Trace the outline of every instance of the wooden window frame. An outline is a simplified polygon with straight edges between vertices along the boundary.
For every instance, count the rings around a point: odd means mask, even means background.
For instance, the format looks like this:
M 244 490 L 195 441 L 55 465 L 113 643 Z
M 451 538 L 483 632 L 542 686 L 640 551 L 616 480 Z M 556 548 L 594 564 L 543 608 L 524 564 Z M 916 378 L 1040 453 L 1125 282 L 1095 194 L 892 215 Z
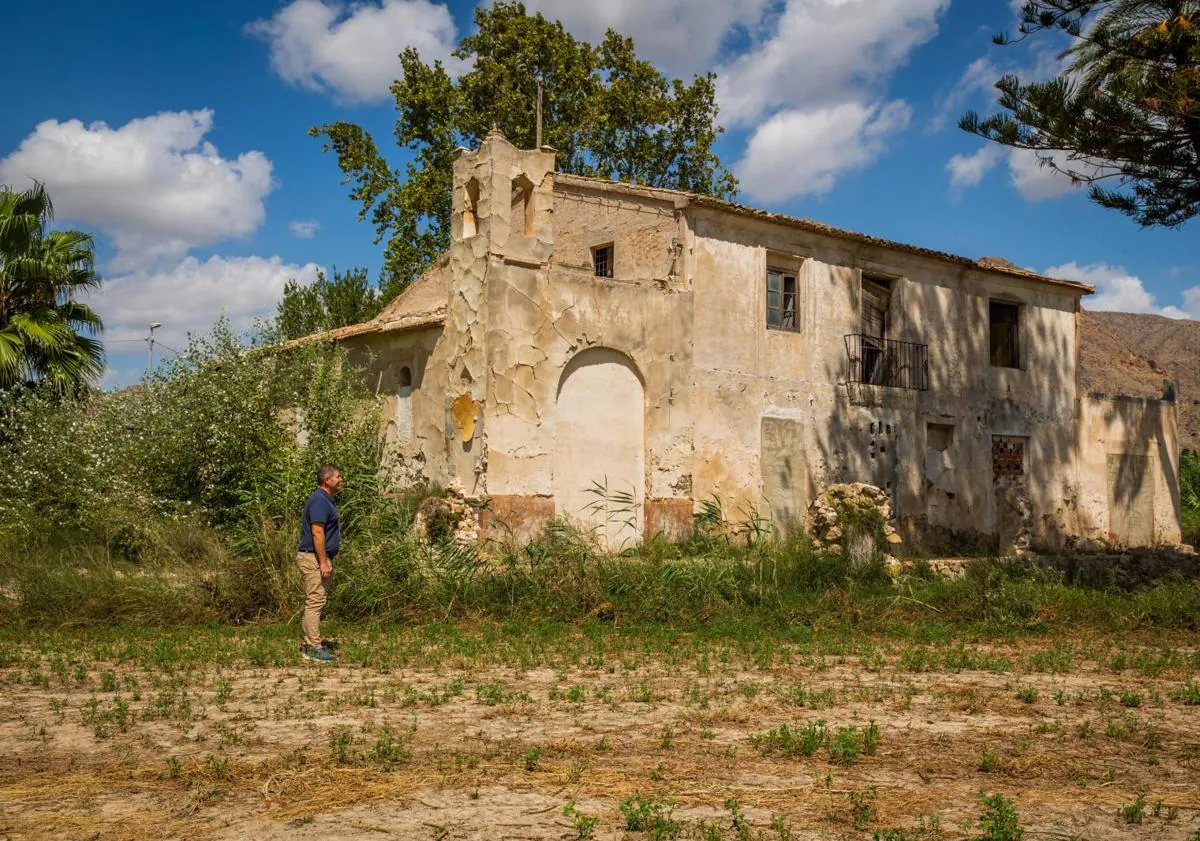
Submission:
M 767 329 L 791 332 L 800 332 L 800 272 L 795 269 L 789 269 L 776 266 L 767 266 L 765 285 L 766 324 Z M 778 289 L 772 289 L 772 276 L 778 277 Z M 772 307 L 772 295 L 776 296 L 776 305 Z M 790 309 L 788 305 L 789 295 L 791 304 Z

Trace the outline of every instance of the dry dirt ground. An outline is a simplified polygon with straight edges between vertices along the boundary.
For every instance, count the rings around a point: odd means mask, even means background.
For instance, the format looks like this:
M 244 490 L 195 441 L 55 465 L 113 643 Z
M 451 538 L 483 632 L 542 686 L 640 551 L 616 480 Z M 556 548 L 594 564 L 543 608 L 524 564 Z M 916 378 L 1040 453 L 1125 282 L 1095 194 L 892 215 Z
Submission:
M 923 645 L 865 640 L 832 646 L 688 640 L 584 639 L 505 652 L 496 637 L 479 636 L 468 653 L 410 640 L 403 654 L 381 659 L 364 656 L 385 637 L 346 639 L 341 664 L 327 667 L 292 660 L 291 643 L 279 641 L 269 657 L 228 635 L 206 630 L 210 642 L 237 655 L 174 659 L 180 636 L 123 650 L 119 640 L 54 635 L 15 644 L 0 675 L 0 839 L 431 839 L 654 838 L 931 839 L 980 837 L 981 793 L 1001 793 L 1013 802 L 1027 839 L 1191 839 L 1200 827 L 1200 696 L 1194 640 L 1061 639 L 998 645 L 951 642 Z M 783 724 L 813 736 L 812 751 L 763 736 Z

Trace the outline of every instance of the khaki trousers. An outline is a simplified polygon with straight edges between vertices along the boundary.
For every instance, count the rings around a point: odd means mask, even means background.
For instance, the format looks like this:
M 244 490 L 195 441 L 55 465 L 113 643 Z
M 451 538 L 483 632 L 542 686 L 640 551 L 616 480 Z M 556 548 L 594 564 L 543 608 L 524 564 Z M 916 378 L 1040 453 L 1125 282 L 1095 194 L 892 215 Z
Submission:
M 319 645 L 321 641 L 319 628 L 321 612 L 326 603 L 328 586 L 328 581 L 321 578 L 319 560 L 314 552 L 298 552 L 296 559 L 303 583 L 305 597 L 302 624 L 302 632 L 303 640 L 306 645 L 314 647 Z

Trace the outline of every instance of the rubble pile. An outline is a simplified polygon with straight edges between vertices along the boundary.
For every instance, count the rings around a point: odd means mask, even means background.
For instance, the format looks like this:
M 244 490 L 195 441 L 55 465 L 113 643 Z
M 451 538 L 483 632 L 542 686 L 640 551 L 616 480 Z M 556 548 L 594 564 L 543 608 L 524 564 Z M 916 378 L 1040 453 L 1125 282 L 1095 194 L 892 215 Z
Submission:
M 847 550 L 852 562 L 865 563 L 873 559 L 875 551 L 874 536 L 866 534 L 851 534 L 847 545 L 847 530 L 851 524 L 843 522 L 843 511 L 878 512 L 883 522 L 883 537 L 890 546 L 898 546 L 903 541 L 896 529 L 889 494 L 881 488 L 865 483 L 828 485 L 810 505 L 807 517 L 807 529 L 816 549 L 832 554 L 841 554 Z M 890 555 L 884 555 L 883 562 L 890 571 L 899 568 L 899 561 Z
M 480 508 L 478 499 L 467 495 L 460 481 L 454 479 L 447 487 L 443 496 L 428 496 L 420 503 L 412 525 L 413 533 L 421 540 L 428 543 L 443 543 L 449 541 L 462 544 L 473 544 L 479 541 L 480 527 Z

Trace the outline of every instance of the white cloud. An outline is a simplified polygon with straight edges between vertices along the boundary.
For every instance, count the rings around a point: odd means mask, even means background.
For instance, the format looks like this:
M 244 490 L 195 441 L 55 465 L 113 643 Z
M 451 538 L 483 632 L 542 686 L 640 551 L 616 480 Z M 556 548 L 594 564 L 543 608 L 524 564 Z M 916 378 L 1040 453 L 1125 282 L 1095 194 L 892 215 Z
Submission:
M 937 35 L 939 15 L 949 6 L 949 0 L 788 0 L 767 37 L 758 40 L 749 50 L 720 71 L 718 92 L 723 118 L 735 125 L 752 123 L 777 109 L 796 108 L 807 110 L 866 99 L 907 60 L 912 50 Z
M 1180 308 L 1172 305 L 1160 306 L 1153 295 L 1144 288 L 1143 281 L 1122 267 L 1101 262 L 1084 265 L 1073 261 L 1048 268 L 1041 274 L 1091 284 L 1097 289 L 1096 294 L 1083 300 L 1086 309 L 1098 311 L 1114 311 L 1157 314 L 1173 318 L 1200 319 L 1200 286 L 1193 287 L 1182 292 L 1184 307 Z
M 279 257 L 213 257 L 203 261 L 188 256 L 171 268 L 161 271 L 144 270 L 106 279 L 103 289 L 93 297 L 94 305 L 105 321 L 104 339 L 116 343 L 145 338 L 149 322 L 162 322 L 155 335 L 166 345 L 181 351 L 189 333 L 207 332 L 224 312 L 236 329 L 248 329 L 255 318 L 272 316 L 287 280 L 293 278 L 305 284 L 315 281 L 319 266 L 312 263 L 301 265 L 286 263 Z M 115 343 L 109 351 L 119 351 L 129 345 Z
M 928 131 L 933 132 L 941 131 L 952 119 L 956 120 L 966 105 L 983 93 L 993 92 L 995 82 L 1003 75 L 988 57 L 981 57 L 970 64 L 944 98 L 928 127 Z
M 402 73 L 398 55 L 406 47 L 415 47 L 425 61 L 456 62 L 450 55 L 455 43 L 456 28 L 447 5 L 426 0 L 373 0 L 349 4 L 320 0 L 296 0 L 278 10 L 272 18 L 253 22 L 245 29 L 268 42 L 272 67 L 287 82 L 310 90 L 329 92 L 342 99 L 355 102 L 371 102 L 386 99 L 392 82 Z
M 607 0 L 603 2 L 580 2 L 576 0 L 533 0 L 526 4 L 531 13 L 540 11 L 550 19 L 559 19 L 574 36 L 599 44 L 608 28 L 633 38 L 638 55 L 668 73 L 685 76 L 706 72 L 719 55 L 723 42 L 740 27 L 746 32 L 756 29 L 769 0 Z
M 265 218 L 264 199 L 273 187 L 272 164 L 260 151 L 248 151 L 231 160 L 222 157 L 213 145 L 202 140 L 213 126 L 212 110 L 189 112 L 165 112 L 132 121 L 115 129 L 100 121 L 87 125 L 78 120 L 41 122 L 10 156 L 0 160 L 0 181 L 17 185 L 34 178 L 45 182 L 59 216 L 105 232 L 113 238 L 118 253 L 111 267 L 121 272 L 145 266 L 155 259 L 178 259 L 191 247 L 230 237 L 245 237 L 254 231 Z
M 841 173 L 865 166 L 885 151 L 888 139 L 906 127 L 911 117 L 911 109 L 903 100 L 873 105 L 851 102 L 807 110 L 789 110 L 777 114 L 758 127 L 748 144 L 745 155 L 734 168 L 744 189 L 753 197 L 767 203 L 780 202 L 793 197 L 827 192 Z
M 1008 159 L 1011 183 L 1027 201 L 1038 201 L 1063 195 L 1079 187 L 1070 177 L 1044 164 L 1038 152 L 1026 149 L 1010 149 Z M 1065 166 L 1066 162 L 1061 154 L 1041 153 L 1054 160 L 1057 166 Z
M 993 143 L 980 148 L 976 153 L 969 155 L 956 154 L 946 163 L 946 169 L 950 176 L 951 189 L 960 190 L 978 185 L 986 173 L 992 169 L 1000 159 L 1002 150 Z
M 298 238 L 305 239 L 312 239 L 320 227 L 319 221 L 307 220 L 296 220 L 289 223 L 289 228 L 292 234 Z

